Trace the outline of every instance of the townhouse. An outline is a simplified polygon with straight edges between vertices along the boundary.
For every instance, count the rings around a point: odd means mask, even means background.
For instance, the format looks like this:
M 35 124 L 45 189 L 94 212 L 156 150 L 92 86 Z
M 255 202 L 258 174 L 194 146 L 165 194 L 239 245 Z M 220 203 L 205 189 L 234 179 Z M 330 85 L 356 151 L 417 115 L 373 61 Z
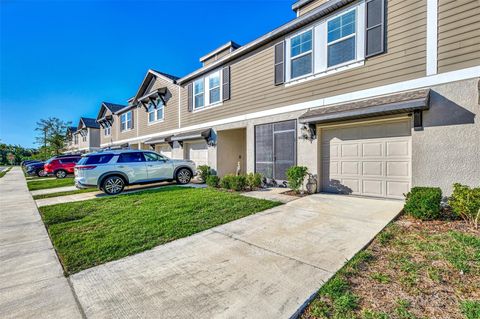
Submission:
M 102 129 L 100 140 L 101 147 L 125 147 L 156 150 L 172 158 L 193 159 L 198 165 L 209 164 L 220 176 L 235 172 L 239 166 L 242 172 L 259 172 L 271 180 L 284 181 L 286 169 L 293 165 L 305 165 L 317 178 L 319 191 L 389 198 L 401 198 L 413 186 L 440 186 L 447 195 L 454 181 L 477 186 L 480 182 L 480 82 L 480 1 L 472 0 L 297 0 L 291 8 L 298 14 L 295 19 L 242 46 L 231 41 L 200 58 L 202 67 L 181 78 L 149 69 L 135 96 L 124 105 L 103 103 L 97 119 Z
M 71 127 L 67 128 L 67 134 L 66 153 L 86 153 L 99 150 L 100 148 L 100 126 L 94 118 L 89 118 L 81 117 L 77 126 L 78 127 Z

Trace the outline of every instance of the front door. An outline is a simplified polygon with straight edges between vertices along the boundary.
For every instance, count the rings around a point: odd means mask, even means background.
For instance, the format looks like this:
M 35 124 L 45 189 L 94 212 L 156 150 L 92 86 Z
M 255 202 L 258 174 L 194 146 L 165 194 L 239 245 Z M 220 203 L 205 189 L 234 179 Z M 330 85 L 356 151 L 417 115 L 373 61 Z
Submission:
M 144 153 L 146 160 L 147 164 L 148 180 L 164 180 L 173 178 L 173 163 L 167 158 L 155 153 L 151 152 Z
M 281 181 L 286 180 L 286 170 L 290 167 L 296 165 L 296 120 L 288 121 L 259 125 L 255 126 L 255 171 L 269 179 L 273 179 L 277 181 Z

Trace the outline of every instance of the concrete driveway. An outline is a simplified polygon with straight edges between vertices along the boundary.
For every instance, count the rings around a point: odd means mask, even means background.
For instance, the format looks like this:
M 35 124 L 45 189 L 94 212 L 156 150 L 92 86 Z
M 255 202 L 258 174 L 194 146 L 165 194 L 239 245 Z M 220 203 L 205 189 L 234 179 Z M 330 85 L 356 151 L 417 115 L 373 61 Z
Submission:
M 403 202 L 318 194 L 297 200 L 264 212 L 235 221 L 118 261 L 112 262 L 81 272 L 69 277 L 87 318 L 288 318 L 295 314 L 321 286 L 326 281 L 363 247 L 389 222 L 399 213 L 403 206 Z

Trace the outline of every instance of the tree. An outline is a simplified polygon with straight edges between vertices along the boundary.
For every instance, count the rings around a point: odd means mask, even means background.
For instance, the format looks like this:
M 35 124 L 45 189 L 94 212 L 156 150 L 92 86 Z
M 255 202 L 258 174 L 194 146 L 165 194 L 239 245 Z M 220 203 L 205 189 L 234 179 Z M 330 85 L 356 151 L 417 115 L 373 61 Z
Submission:
M 60 154 L 63 150 L 65 146 L 65 142 L 67 133 L 67 129 L 71 122 L 66 122 L 55 117 L 50 117 L 47 119 L 42 119 L 37 122 L 37 126 L 35 130 L 39 133 L 36 139 L 36 143 L 40 145 L 43 152 L 43 157 L 45 159 L 52 155 L 56 155 Z
M 0 165 L 6 165 L 19 164 L 23 160 L 30 158 L 34 155 L 35 151 L 34 149 L 30 149 L 24 148 L 19 145 L 12 145 L 8 144 L 0 143 Z M 15 156 L 12 162 L 10 159 L 9 153 Z

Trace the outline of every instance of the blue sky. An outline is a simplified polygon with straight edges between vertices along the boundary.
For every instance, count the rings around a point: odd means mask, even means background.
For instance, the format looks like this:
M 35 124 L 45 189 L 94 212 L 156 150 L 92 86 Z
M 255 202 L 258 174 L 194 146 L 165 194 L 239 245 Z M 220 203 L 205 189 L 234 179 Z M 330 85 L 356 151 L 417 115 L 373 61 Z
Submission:
M 96 117 L 101 101 L 107 101 L 122 104 L 136 92 L 146 72 L 150 68 L 180 76 L 186 75 L 200 66 L 199 58 L 210 51 L 230 40 L 243 45 L 296 17 L 291 8 L 292 0 L 265 0 L 249 1 L 243 0 L 205 1 L 120 1 L 38 1 L 0 0 L 0 142 L 34 147 L 35 123 L 41 118 L 55 116 L 77 125 L 80 116 Z

